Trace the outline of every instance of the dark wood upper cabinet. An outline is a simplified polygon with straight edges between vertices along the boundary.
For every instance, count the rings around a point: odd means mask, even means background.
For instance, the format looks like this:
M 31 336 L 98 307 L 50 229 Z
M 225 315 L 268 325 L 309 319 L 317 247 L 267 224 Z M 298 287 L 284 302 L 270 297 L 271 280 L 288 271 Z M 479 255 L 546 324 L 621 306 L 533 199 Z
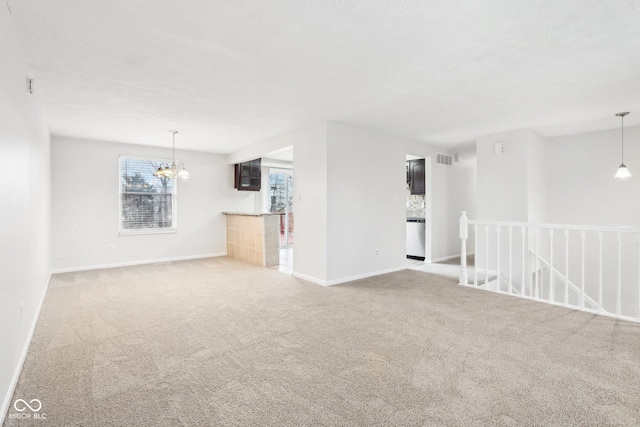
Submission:
M 407 162 L 407 178 L 411 195 L 425 195 L 425 159 L 418 159 L 416 160 L 411 160 Z
M 261 187 L 261 159 L 256 159 L 251 161 L 238 164 L 235 164 L 234 175 L 234 187 L 240 191 L 260 191 Z

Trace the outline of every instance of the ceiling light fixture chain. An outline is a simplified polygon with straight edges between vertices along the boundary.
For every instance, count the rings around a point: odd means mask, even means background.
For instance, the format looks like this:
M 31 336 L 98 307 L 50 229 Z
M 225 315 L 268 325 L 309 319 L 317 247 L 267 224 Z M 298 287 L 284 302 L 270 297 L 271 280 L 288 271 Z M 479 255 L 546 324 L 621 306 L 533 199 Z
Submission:
M 175 136 L 178 132 L 179 131 L 171 130 L 173 143 L 172 160 L 175 161 Z
M 185 169 L 184 163 L 176 161 L 175 152 L 175 135 L 179 132 L 175 130 L 171 130 L 173 143 L 172 147 L 173 147 L 172 161 L 170 165 L 167 163 L 162 163 L 154 173 L 154 176 L 163 178 L 175 179 L 178 177 L 185 179 L 189 178 L 190 176 L 189 172 Z

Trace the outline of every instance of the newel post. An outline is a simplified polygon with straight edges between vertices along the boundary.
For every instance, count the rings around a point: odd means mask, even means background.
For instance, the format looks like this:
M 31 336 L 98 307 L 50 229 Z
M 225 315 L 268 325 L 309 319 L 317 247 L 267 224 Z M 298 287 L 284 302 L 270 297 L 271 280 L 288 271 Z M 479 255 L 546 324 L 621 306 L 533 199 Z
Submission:
M 465 286 L 468 284 L 467 265 L 467 252 L 466 245 L 468 237 L 468 219 L 466 211 L 462 211 L 460 218 L 460 227 L 461 251 L 461 268 L 459 284 Z

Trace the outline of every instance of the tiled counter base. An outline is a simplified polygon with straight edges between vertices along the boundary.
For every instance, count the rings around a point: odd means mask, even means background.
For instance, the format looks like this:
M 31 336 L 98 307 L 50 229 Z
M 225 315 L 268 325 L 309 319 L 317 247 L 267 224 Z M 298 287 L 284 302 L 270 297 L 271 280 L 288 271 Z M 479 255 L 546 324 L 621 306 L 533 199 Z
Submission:
M 251 214 L 222 212 L 226 215 L 227 229 L 227 254 L 231 257 L 262 266 L 270 266 L 279 264 L 279 219 L 278 215 L 266 214 Z

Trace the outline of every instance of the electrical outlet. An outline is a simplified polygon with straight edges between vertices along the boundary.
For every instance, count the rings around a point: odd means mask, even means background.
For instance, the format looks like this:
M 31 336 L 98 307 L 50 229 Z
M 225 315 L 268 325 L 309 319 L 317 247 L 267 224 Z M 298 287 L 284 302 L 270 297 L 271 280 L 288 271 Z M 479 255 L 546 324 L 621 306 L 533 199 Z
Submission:
M 58 250 L 56 253 L 55 251 L 55 257 L 56 259 L 60 259 L 61 258 L 61 254 Z
M 378 256 L 379 255 L 379 251 L 377 248 L 375 251 L 375 255 Z
M 107 248 L 108 252 L 113 252 L 114 250 L 114 245 L 112 244 L 108 245 Z

